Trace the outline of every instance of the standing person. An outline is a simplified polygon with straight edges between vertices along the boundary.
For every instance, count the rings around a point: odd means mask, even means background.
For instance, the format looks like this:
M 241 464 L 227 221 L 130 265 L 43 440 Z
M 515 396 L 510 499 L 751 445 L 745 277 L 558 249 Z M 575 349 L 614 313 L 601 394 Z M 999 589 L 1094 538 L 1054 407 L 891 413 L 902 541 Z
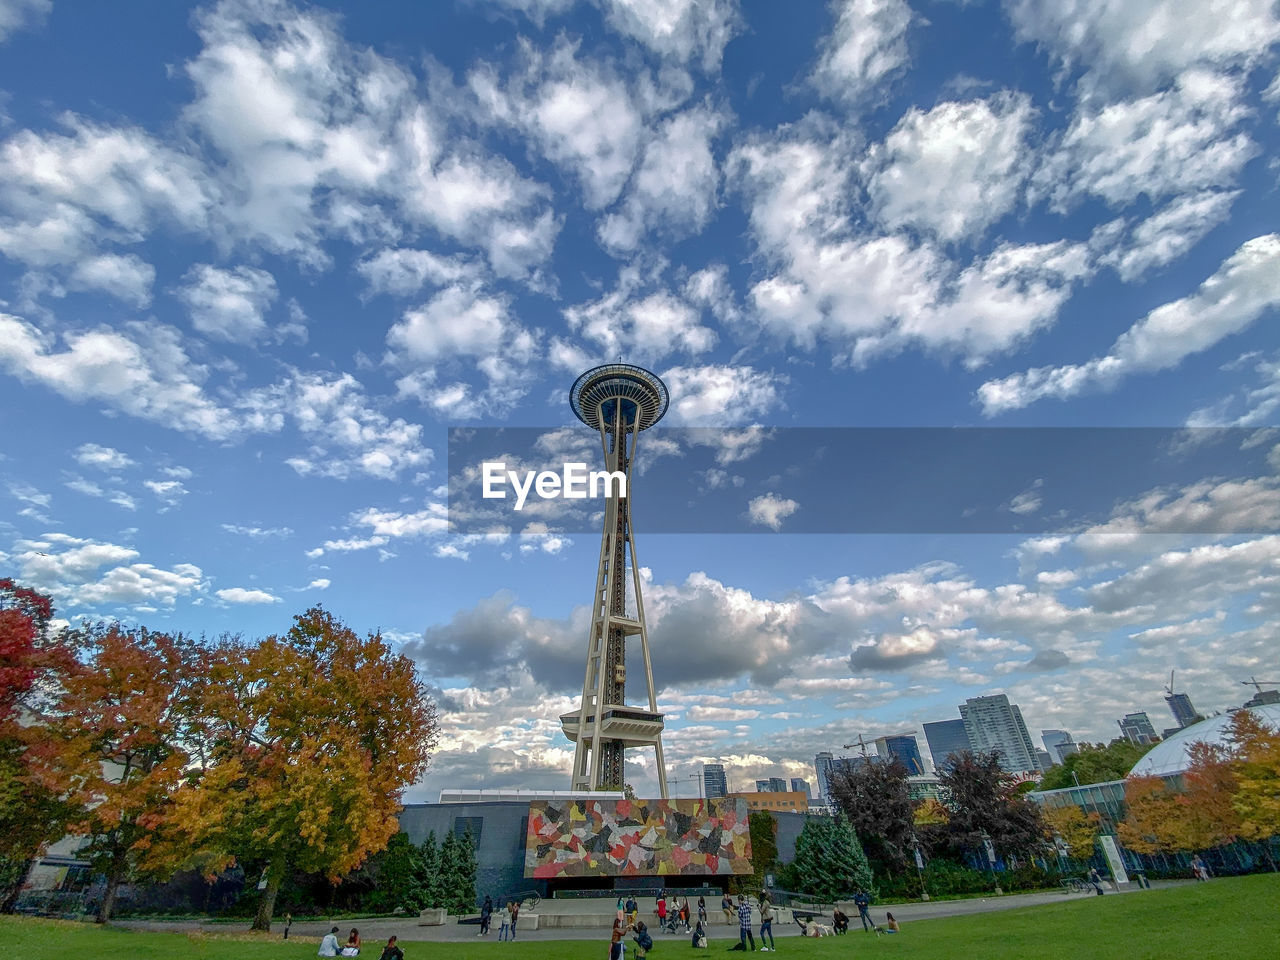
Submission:
M 335 957 L 339 956 L 339 946 L 337 936 L 339 928 L 335 925 L 329 933 L 324 936 L 321 940 L 317 954 L 318 957 Z
M 760 903 L 760 929 L 761 951 L 776 952 L 776 946 L 772 932 L 772 922 L 774 918 L 774 912 L 771 902 L 767 896 L 762 896 Z M 769 946 L 765 947 L 766 934 L 768 938 Z
M 702 923 L 705 928 L 708 918 L 706 904 L 704 896 L 700 896 L 698 902 L 698 921 Z
M 480 932 L 477 936 L 485 936 L 490 932 L 492 912 L 493 912 L 493 902 L 490 896 L 486 895 L 481 907 L 480 918 Z
M 667 913 L 667 905 L 665 895 L 660 894 L 656 902 L 656 912 L 658 919 L 660 933 L 665 924 Z
M 500 909 L 500 923 L 499 941 L 501 942 L 510 939 L 510 917 L 509 906 L 510 902 L 508 900 Z
M 513 942 L 516 938 L 518 916 L 520 908 L 520 903 L 516 900 L 512 900 L 509 905 L 510 913 L 510 938 Z
M 691 911 L 687 897 L 685 897 L 679 911 L 680 915 L 680 919 L 683 924 L 686 933 L 691 932 Z
M 625 907 L 628 925 L 635 926 L 637 922 L 638 912 L 638 903 L 633 895 L 629 895 L 626 901 Z
M 726 923 L 732 923 L 735 917 L 735 914 L 732 902 L 727 892 L 722 896 L 721 908 L 725 915 Z
M 284 916 L 284 926 L 283 939 L 287 940 L 289 938 L 289 934 L 292 921 L 291 913 L 286 912 Z
M 751 927 L 751 907 L 745 896 L 740 894 L 738 901 L 737 911 L 740 930 L 740 943 L 745 951 L 748 941 L 750 944 L 750 948 L 753 953 L 756 949 Z
M 1090 870 L 1088 876 L 1088 881 L 1095 889 L 1096 895 L 1100 896 L 1104 895 L 1100 873 L 1095 867 Z
M 380 960 L 404 960 L 404 955 L 402 950 L 397 944 L 398 937 L 394 935 L 389 937 L 388 941 L 381 955 Z
M 623 950 L 623 938 L 625 934 L 625 927 L 624 922 L 621 918 L 622 909 L 619 909 L 619 916 L 615 918 L 611 932 L 609 960 L 622 960 Z
M 872 931 L 875 926 L 869 915 L 869 897 L 863 890 L 859 889 L 856 893 L 854 898 L 854 902 L 859 911 L 859 916 L 863 926 L 864 932 Z

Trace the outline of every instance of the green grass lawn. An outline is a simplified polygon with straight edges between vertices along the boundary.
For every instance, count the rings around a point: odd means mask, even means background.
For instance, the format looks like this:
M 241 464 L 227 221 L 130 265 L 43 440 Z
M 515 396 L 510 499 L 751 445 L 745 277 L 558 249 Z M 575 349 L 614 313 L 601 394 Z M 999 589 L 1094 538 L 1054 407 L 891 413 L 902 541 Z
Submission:
M 1280 956 L 1280 876 L 1273 874 L 1215 880 L 1209 883 L 1102 898 L 1089 897 L 1044 906 L 904 924 L 902 934 L 877 938 L 858 931 L 843 937 L 801 940 L 790 936 L 779 940 L 779 953 L 815 959 L 882 956 L 888 960 L 992 960 L 1063 957 L 1078 960 L 1146 960 L 1226 958 L 1273 960 Z M 27 960 L 151 960 L 170 958 L 197 960 L 301 960 L 315 956 L 315 942 L 256 938 L 246 934 L 193 935 L 131 932 L 57 921 L 0 918 L 0 936 L 5 956 Z M 551 932 L 513 943 L 405 942 L 406 959 L 497 960 L 500 956 L 530 960 L 601 960 L 606 954 L 605 940 L 559 941 L 540 939 Z M 652 960 L 701 957 L 726 951 L 732 940 L 713 940 L 709 952 L 695 950 L 683 939 L 661 939 L 650 954 Z M 365 960 L 377 960 L 382 945 L 369 943 L 364 952 Z

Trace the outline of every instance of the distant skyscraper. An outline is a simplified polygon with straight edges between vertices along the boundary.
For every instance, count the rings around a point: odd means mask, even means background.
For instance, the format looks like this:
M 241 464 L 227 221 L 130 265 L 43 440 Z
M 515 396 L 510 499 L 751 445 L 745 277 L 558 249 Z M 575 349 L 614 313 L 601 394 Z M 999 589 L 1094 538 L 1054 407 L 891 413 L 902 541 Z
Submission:
M 998 751 L 1002 769 L 1012 773 L 1033 772 L 1040 769 L 1035 753 L 1035 749 L 1018 706 L 1010 704 L 1006 694 L 970 698 L 959 707 L 967 735 L 976 752 Z
M 786 781 L 778 776 L 765 779 L 760 779 L 756 781 L 757 792 L 787 792 L 788 788 Z
M 1154 728 L 1146 712 L 1140 711 L 1128 714 L 1118 722 L 1123 735 L 1136 745 L 1153 743 L 1158 739 Z
M 792 792 L 803 792 L 807 799 L 812 799 L 812 795 L 810 785 L 807 781 L 801 778 L 790 778 L 790 787 Z
M 1035 755 L 1041 771 L 1048 771 L 1054 765 L 1054 761 L 1049 751 L 1041 749 L 1035 749 Z
M 814 764 L 816 776 L 816 782 L 821 798 L 830 798 L 830 777 L 833 766 L 833 754 L 829 752 L 822 752 L 816 755 Z
M 719 763 L 703 764 L 704 791 L 706 799 L 718 798 L 727 796 L 727 780 L 724 765 Z
M 896 759 L 900 762 L 910 775 L 923 775 L 925 771 L 922 758 L 916 737 L 912 734 L 881 737 L 876 739 L 875 744 L 877 755 L 887 760 L 891 758 Z
M 1063 763 L 1068 755 L 1078 752 L 1079 745 L 1075 743 L 1071 734 L 1063 730 L 1042 730 L 1042 740 L 1046 749 L 1050 756 L 1053 763 Z
M 1164 698 L 1180 728 L 1185 727 L 1198 722 L 1199 716 L 1187 693 L 1171 693 Z
M 970 743 L 963 719 L 948 720 L 924 723 L 923 728 L 935 769 L 941 770 L 946 767 L 950 756 L 972 750 L 974 746 Z

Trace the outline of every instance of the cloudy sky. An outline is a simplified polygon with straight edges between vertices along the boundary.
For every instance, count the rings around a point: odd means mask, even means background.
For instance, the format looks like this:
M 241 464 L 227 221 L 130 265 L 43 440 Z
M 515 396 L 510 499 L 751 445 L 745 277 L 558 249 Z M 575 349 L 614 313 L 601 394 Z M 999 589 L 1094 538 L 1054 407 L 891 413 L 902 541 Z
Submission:
M 319 601 L 359 629 L 380 629 L 417 660 L 441 704 L 446 736 L 419 799 L 450 785 L 565 787 L 571 753 L 554 720 L 580 689 L 596 537 L 527 523 L 482 535 L 448 529 L 446 431 L 459 426 L 573 427 L 565 392 L 580 370 L 620 356 L 658 371 L 673 394 L 665 426 L 733 428 L 697 481 L 751 532 L 643 534 L 661 503 L 635 498 L 654 660 L 675 776 L 720 758 L 736 785 L 763 774 L 810 775 L 815 752 L 951 716 L 965 697 L 1007 691 L 1031 726 L 1108 739 L 1120 714 L 1142 708 L 1167 725 L 1161 690 L 1171 668 L 1202 711 L 1239 703 L 1248 675 L 1280 680 L 1280 457 L 1272 431 L 1280 402 L 1277 12 L 1271 0 L 972 0 L 842 0 L 796 4 L 723 0 L 466 0 L 300 5 L 270 0 L 116 5 L 0 0 L 0 400 L 9 422 L 0 449 L 0 569 L 54 595 L 63 617 L 112 617 L 190 633 L 267 635 Z M 1012 518 L 1003 533 L 786 533 L 855 482 L 838 473 L 825 490 L 780 453 L 769 470 L 745 466 L 770 448 L 749 438 L 787 427 L 1235 427 L 1244 456 L 1112 498 L 1087 522 L 1059 511 L 1080 494 L 1043 475 L 993 490 Z M 637 762 L 628 779 L 652 784 L 653 769 Z M 936 473 L 926 450 L 913 471 Z

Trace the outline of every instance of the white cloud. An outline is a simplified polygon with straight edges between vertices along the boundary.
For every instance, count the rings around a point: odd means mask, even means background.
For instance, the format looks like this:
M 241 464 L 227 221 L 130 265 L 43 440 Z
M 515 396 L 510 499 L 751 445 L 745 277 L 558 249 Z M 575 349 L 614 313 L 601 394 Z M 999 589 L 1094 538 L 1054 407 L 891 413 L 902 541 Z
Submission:
M 84 466 L 109 471 L 118 471 L 135 465 L 135 461 L 120 451 L 113 448 L 93 443 L 85 443 L 76 449 L 74 456 L 77 462 Z
M 663 290 L 645 294 L 640 292 L 647 284 L 635 268 L 624 268 L 620 273 L 618 287 L 597 301 L 566 308 L 564 314 L 569 329 L 597 345 L 599 356 L 609 357 L 624 356 L 642 362 L 653 362 L 675 353 L 697 355 L 712 349 L 717 339 L 715 332 L 702 324 L 700 312 L 688 303 Z
M 52 8 L 52 0 L 0 0 L 0 44 L 8 39 L 10 35 L 22 29 L 42 22 Z
M 39 383 L 76 402 L 99 402 L 131 415 L 214 439 L 228 439 L 238 431 L 237 420 L 204 393 L 201 384 L 207 374 L 205 368 L 192 363 L 182 348 L 177 330 L 156 323 L 128 323 L 127 334 L 106 327 L 62 334 L 67 349 L 57 352 L 54 339 L 21 319 L 0 313 L 0 365 L 22 380 Z
M 1100 88 L 1105 91 L 1152 90 L 1196 65 L 1236 67 L 1260 60 L 1280 36 L 1280 23 L 1271 0 L 1149 0 L 1140 4 L 1119 0 L 1059 0 L 1050 4 L 1033 0 L 1005 0 L 1019 39 L 1034 42 L 1048 49 L 1066 71 L 1083 70 L 1086 89 Z
M 0 145 L 0 252 L 32 266 L 72 265 L 92 257 L 103 243 L 141 241 L 158 221 L 189 229 L 205 227 L 214 194 L 198 161 L 162 144 L 143 131 L 95 124 L 70 113 L 59 118 L 67 134 L 19 132 Z M 147 268 L 134 260 L 120 258 L 84 268 L 80 282 L 87 287 L 95 276 L 135 295 Z
M 226 532 L 238 535 L 247 536 L 254 539 L 262 539 L 278 537 L 282 538 L 292 536 L 293 530 L 288 527 L 266 528 L 227 523 L 222 523 L 221 528 Z
M 474 282 L 480 279 L 478 265 L 462 257 L 445 257 L 426 250 L 403 248 L 387 248 L 359 262 L 356 269 L 368 284 L 371 292 L 403 296 L 415 295 L 427 282 L 438 287 L 467 281 Z
M 422 306 L 406 311 L 402 319 L 391 327 L 387 335 L 387 342 L 410 359 L 431 362 L 462 356 L 482 357 L 499 352 L 499 348 L 513 335 L 505 298 L 483 294 L 477 290 L 456 284 L 442 290 Z
M 1187 253 L 1211 230 L 1226 220 L 1233 202 L 1239 195 L 1239 191 L 1208 191 L 1179 197 L 1144 220 L 1130 231 L 1125 241 L 1104 252 L 1098 262 L 1114 266 L 1118 275 L 1126 282 L 1137 280 L 1150 270 L 1173 262 Z
M 215 594 L 218 599 L 231 604 L 265 604 L 281 602 L 281 598 L 261 589 L 249 589 L 237 587 L 217 590 Z
M 707 426 L 744 423 L 770 412 L 782 405 L 781 391 L 787 381 L 785 377 L 748 366 L 704 365 L 668 368 L 660 375 L 671 391 L 672 399 L 669 416 L 674 423 L 685 426 Z
M 638 247 L 648 231 L 655 231 L 678 238 L 697 232 L 707 224 L 715 207 L 720 178 L 712 143 L 727 124 L 727 116 L 705 104 L 680 113 L 665 120 L 649 140 L 620 207 L 601 221 L 597 234 L 605 247 L 621 255 Z
M 331 584 L 331 580 L 324 578 L 320 578 L 311 581 L 305 589 L 325 590 L 328 589 Z
M 261 269 L 243 266 L 227 270 L 207 264 L 196 264 L 187 273 L 184 286 L 179 290 L 179 297 L 187 304 L 194 328 L 212 339 L 248 344 L 261 338 L 268 329 L 263 315 L 278 296 L 275 280 L 271 274 Z
M 522 67 L 502 88 L 496 69 L 485 64 L 471 71 L 467 82 L 482 111 L 490 120 L 516 127 L 536 142 L 545 157 L 570 171 L 581 184 L 587 209 L 603 208 L 618 196 L 631 173 L 645 132 L 642 106 L 634 102 L 626 81 L 604 63 L 578 59 L 576 46 L 561 38 L 550 52 L 545 54 L 524 41 L 520 47 Z
M 175 480 L 167 480 L 163 481 L 147 480 L 142 484 L 163 502 L 169 505 L 176 505 L 188 492 L 182 482 Z
M 607 24 L 616 31 L 633 38 L 658 54 L 681 63 L 698 62 L 704 71 L 711 72 L 719 68 L 724 47 L 738 30 L 740 21 L 736 0 L 601 0 Z
M 352 513 L 347 520 L 347 528 L 360 528 L 365 532 L 355 537 L 325 541 L 322 546 L 308 551 L 306 556 L 315 559 L 327 552 L 351 552 L 383 547 L 395 539 L 429 539 L 447 534 L 449 526 L 447 506 L 440 503 L 430 503 L 422 510 L 409 513 L 382 510 L 372 507 Z
M 1076 365 L 1036 368 L 998 380 L 986 381 L 977 392 L 985 415 L 991 416 L 1012 409 L 1019 409 L 1043 398 L 1067 399 L 1091 388 L 1108 387 L 1135 372 L 1152 372 L 1176 367 L 1185 357 L 1195 354 L 1242 330 L 1280 303 L 1280 235 L 1272 234 L 1248 240 L 1194 293 L 1156 308 L 1117 339 L 1107 355 Z
M 774 530 L 780 530 L 784 520 L 793 514 L 799 509 L 799 505 L 794 499 L 782 498 L 773 493 L 769 493 L 750 499 L 747 514 L 751 522 L 769 527 Z
M 885 98 L 888 83 L 905 67 L 908 57 L 906 34 L 913 19 L 912 9 L 902 0 L 832 0 L 831 9 L 836 18 L 832 34 L 823 39 L 819 61 L 811 79 L 819 91 L 827 97 L 855 106 L 867 106 Z
M 22 541 L 15 545 L 15 556 L 24 582 L 53 596 L 62 611 L 68 614 L 87 607 L 90 611 L 100 606 L 117 607 L 145 605 L 155 608 L 171 608 L 177 599 L 204 589 L 204 579 L 200 567 L 181 562 L 166 570 L 147 563 L 127 563 L 140 555 L 132 548 L 59 534 L 47 534 L 38 540 Z
M 102 254 L 84 259 L 76 263 L 68 278 L 69 288 L 77 290 L 100 290 L 124 302 L 140 308 L 148 306 L 151 301 L 151 292 L 155 277 L 155 268 L 135 255 Z
M 1015 207 L 1023 181 L 1029 174 L 1035 156 L 1028 139 L 1035 113 L 1027 95 L 1005 92 L 983 100 L 943 103 L 926 112 L 914 107 L 908 110 L 884 141 L 870 151 L 866 166 L 872 171 L 867 186 L 875 216 L 890 229 L 912 226 L 949 242 L 976 238 Z
M 1125 207 L 1144 195 L 1152 202 L 1187 193 L 1229 187 L 1236 183 L 1244 166 L 1259 150 L 1241 126 L 1248 114 L 1241 78 L 1195 70 L 1180 75 L 1172 88 L 1140 99 L 1104 105 L 1081 104 L 1069 127 L 1034 179 L 1037 193 L 1048 196 L 1055 210 L 1067 211 L 1089 195 L 1100 198 L 1113 207 Z

